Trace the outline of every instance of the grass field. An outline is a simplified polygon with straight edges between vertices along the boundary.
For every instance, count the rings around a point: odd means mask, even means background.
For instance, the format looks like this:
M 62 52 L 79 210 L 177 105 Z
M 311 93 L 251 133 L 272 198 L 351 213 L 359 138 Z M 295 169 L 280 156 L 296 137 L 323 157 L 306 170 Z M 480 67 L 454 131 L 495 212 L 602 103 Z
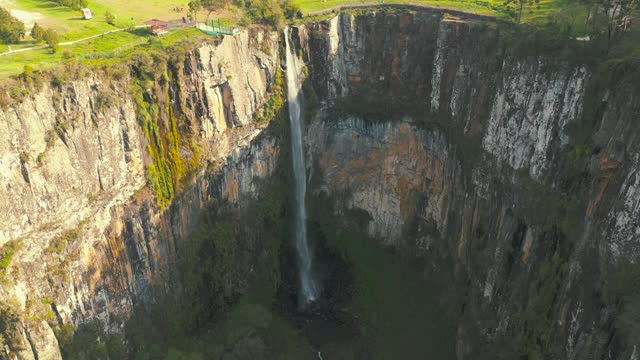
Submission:
M 160 18 L 164 20 L 179 19 L 185 14 L 171 10 L 175 7 L 186 7 L 187 0 L 147 0 L 143 1 L 111 0 L 95 0 L 89 2 L 89 7 L 95 16 L 90 20 L 82 20 L 80 12 L 69 8 L 60 6 L 49 0 L 0 0 L 0 6 L 19 11 L 26 17 L 31 16 L 31 21 L 26 21 L 28 27 L 31 22 L 35 21 L 47 28 L 54 28 L 61 36 L 61 41 L 71 41 L 115 29 L 105 21 L 105 13 L 109 11 L 117 17 L 116 24 L 121 27 L 142 23 L 147 20 L 154 18 Z
M 307 14 L 343 5 L 372 4 L 394 3 L 423 5 L 438 8 L 451 9 L 484 15 L 494 16 L 500 18 L 508 18 L 509 14 L 504 4 L 505 0 L 395 0 L 391 1 L 351 0 L 294 0 L 295 3 L 299 5 L 303 13 Z M 568 9 L 568 0 L 541 0 L 535 5 L 535 9 L 526 7 L 522 15 L 522 21 L 526 23 L 535 23 L 548 20 L 551 16 L 560 15 L 562 9 L 566 9 L 567 16 L 572 13 L 576 18 L 583 18 L 587 15 L 585 9 L 574 8 Z
M 128 32 L 121 32 L 119 33 L 109 34 L 68 47 L 54 54 L 48 49 L 42 49 L 8 55 L 4 57 L 0 58 L 0 77 L 4 77 L 21 73 L 25 65 L 29 65 L 35 68 L 40 69 L 60 64 L 70 58 L 83 57 L 89 54 L 96 54 L 119 49 L 132 43 L 139 44 L 146 42 L 146 39 Z
M 47 28 L 53 28 L 59 33 L 61 42 L 72 41 L 120 28 L 141 24 L 145 21 L 154 18 L 159 18 L 165 20 L 180 19 L 185 13 L 173 11 L 173 7 L 186 7 L 187 0 L 153 0 L 137 1 L 115 0 L 100 0 L 90 1 L 90 8 L 95 16 L 90 20 L 82 20 L 79 11 L 60 6 L 49 0 L 0 0 L 0 6 L 19 12 L 19 19 L 25 23 L 29 31 L 34 21 Z M 19 44 L 11 45 L 12 50 L 18 50 L 22 48 L 38 45 L 32 38 L 28 37 Z M 108 10 L 117 17 L 115 26 L 108 24 L 105 19 L 105 14 Z M 0 43 L 0 53 L 8 51 L 8 46 Z M 2 65 L 5 59 L 0 58 L 0 66 Z
M 150 19 L 155 18 L 166 20 L 172 20 L 179 19 L 186 14 L 188 0 L 95 0 L 88 2 L 94 16 L 90 21 L 81 19 L 80 12 L 69 8 L 60 6 L 49 0 L 0 0 L 0 6 L 17 11 L 21 20 L 26 23 L 28 31 L 34 21 L 46 28 L 53 28 L 59 33 L 61 42 L 72 41 L 118 29 L 141 24 Z M 88 55 L 97 56 L 96 53 L 103 53 L 137 45 L 148 41 L 143 34 L 134 34 L 124 31 L 89 40 L 73 45 L 61 47 L 55 55 L 48 49 L 33 50 L 0 57 L 0 78 L 20 73 L 26 64 L 39 68 L 59 64 L 70 58 L 84 57 Z M 12 44 L 10 49 L 15 50 L 42 44 L 28 37 L 19 44 Z M 117 17 L 115 26 L 108 24 L 105 19 L 105 14 L 108 10 Z M 0 44 L 0 53 L 7 52 L 10 48 L 6 45 Z M 184 12 L 174 11 L 174 7 L 184 7 Z
M 47 28 L 53 28 L 59 33 L 61 42 L 72 41 L 114 30 L 140 24 L 149 19 L 156 18 L 167 20 L 179 19 L 186 14 L 188 0 L 89 0 L 89 7 L 95 16 L 90 20 L 82 20 L 79 11 L 59 6 L 51 0 L 0 0 L 0 6 L 19 12 L 29 28 L 34 21 Z M 142 43 L 148 40 L 141 34 L 133 34 L 123 31 L 69 46 L 62 46 L 56 55 L 47 49 L 33 50 L 0 57 L 0 78 L 20 73 L 26 64 L 38 67 L 58 64 L 71 57 L 77 58 L 91 54 L 108 52 Z M 505 18 L 509 16 L 502 0 L 389 0 L 385 3 L 408 3 L 460 10 L 468 12 Z M 525 10 L 523 14 L 523 22 L 535 23 L 544 21 L 561 13 L 560 9 L 565 8 L 561 15 L 576 23 L 576 29 L 579 29 L 586 12 L 581 9 L 567 9 L 567 0 L 540 0 L 535 11 Z M 342 5 L 355 4 L 379 4 L 381 1 L 357 0 L 293 0 L 305 14 Z M 28 36 L 22 43 L 10 46 L 13 51 L 39 44 Z M 106 23 L 105 16 L 107 10 L 117 16 L 115 26 Z M 213 16 L 232 17 L 233 11 L 227 10 Z M 8 52 L 8 46 L 0 44 L 0 53 Z M 203 12 L 197 17 L 200 21 L 206 16 Z M 176 7 L 183 8 L 183 11 L 174 11 Z
M 132 49 L 138 46 L 153 43 L 157 43 L 162 46 L 167 46 L 180 40 L 180 39 L 201 37 L 206 35 L 193 28 L 185 28 L 176 30 L 169 34 L 160 38 L 149 36 L 143 31 L 128 32 L 124 31 L 105 35 L 65 47 L 53 55 L 49 49 L 34 50 L 0 57 L 0 79 L 22 73 L 26 64 L 37 69 L 43 69 L 62 64 L 73 59 L 80 60 L 101 59 L 123 57 Z
M 486 1 L 477 1 L 463 0 L 459 1 L 451 0 L 395 0 L 393 1 L 385 1 L 384 3 L 401 3 L 427 5 L 429 6 L 447 8 L 454 8 L 459 10 L 488 15 L 496 15 L 497 13 L 492 2 L 496 0 Z M 303 12 L 306 14 L 342 5 L 361 4 L 381 4 L 382 2 L 378 1 L 344 0 L 329 0 L 325 1 L 319 0 L 295 0 L 294 3 L 298 4 Z M 495 5 L 500 5 L 497 1 Z
M 104 14 L 108 11 L 117 16 L 116 23 L 117 27 L 125 27 L 142 23 L 152 18 L 159 18 L 165 20 L 179 19 L 187 14 L 187 4 L 189 0 L 147 0 L 143 1 L 119 0 L 90 0 L 89 6 L 95 17 L 90 20 L 82 20 L 79 11 L 60 6 L 50 0 L 0 0 L 0 6 L 20 12 L 20 17 L 30 28 L 34 21 L 48 28 L 54 28 L 61 36 L 61 41 L 71 41 L 112 30 L 114 26 L 107 24 Z M 420 4 L 437 7 L 450 8 L 481 14 L 505 17 L 503 0 L 394 0 L 386 2 Z M 380 3 L 380 1 L 358 0 L 293 0 L 305 14 L 345 4 Z M 556 10 L 566 0 L 540 0 L 539 9 L 532 15 L 525 11 L 524 17 L 534 20 L 539 17 L 546 18 L 550 11 Z M 0 46 L 0 52 L 7 51 L 6 46 Z M 174 11 L 175 7 L 184 9 L 180 12 Z M 13 46 L 17 49 L 21 46 Z

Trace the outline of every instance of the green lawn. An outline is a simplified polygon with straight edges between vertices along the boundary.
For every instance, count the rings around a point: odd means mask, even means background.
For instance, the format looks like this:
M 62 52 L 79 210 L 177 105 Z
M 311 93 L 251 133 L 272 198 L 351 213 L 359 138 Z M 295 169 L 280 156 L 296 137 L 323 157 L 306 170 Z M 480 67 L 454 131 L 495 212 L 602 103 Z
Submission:
M 492 7 L 499 5 L 501 2 L 493 0 L 485 1 L 457 0 L 395 0 L 393 1 L 386 1 L 383 3 L 394 3 L 415 4 L 454 9 L 488 15 L 495 15 L 497 11 Z M 341 0 L 328 0 L 324 2 L 321 0 L 294 0 L 294 3 L 299 4 L 304 14 L 343 5 L 360 4 L 381 4 L 381 1 Z
M 45 27 L 55 29 L 61 36 L 61 41 L 68 41 L 82 38 L 115 29 L 115 27 L 106 23 L 104 14 L 108 11 L 117 16 L 116 23 L 119 27 L 125 27 L 130 25 L 141 24 L 145 21 L 154 18 L 160 18 L 164 20 L 180 19 L 184 14 L 173 11 L 173 7 L 186 7 L 187 0 L 147 0 L 143 1 L 111 0 L 99 0 L 89 1 L 89 7 L 95 16 L 89 20 L 82 20 L 80 12 L 69 8 L 60 6 L 49 0 L 14 0 L 14 4 L 7 8 L 40 14 L 36 21 Z
M 35 21 L 47 28 L 54 28 L 61 36 L 61 41 L 73 40 L 114 29 L 115 28 L 104 21 L 104 14 L 107 9 L 104 5 L 92 2 L 91 7 L 96 16 L 90 20 L 82 20 L 79 11 L 60 6 L 51 1 L 45 0 L 16 0 L 14 5 L 9 8 L 36 13 L 43 16 Z
M 186 28 L 177 30 L 165 36 L 158 38 L 147 35 L 141 30 L 133 33 L 125 31 L 109 34 L 68 46 L 62 47 L 53 55 L 49 49 L 34 50 L 0 57 L 0 78 L 20 74 L 23 70 L 25 65 L 29 65 L 37 69 L 42 69 L 61 64 L 72 59 L 80 60 L 85 59 L 107 58 L 125 55 L 127 51 L 137 46 L 149 43 L 149 41 L 156 42 L 163 46 L 167 46 L 181 39 L 203 36 L 201 32 L 192 28 Z
M 41 69 L 63 63 L 66 59 L 93 53 L 103 52 L 115 49 L 132 42 L 139 43 L 141 37 L 127 32 L 121 32 L 110 34 L 70 46 L 61 48 L 57 53 L 52 54 L 50 49 L 46 49 L 34 50 L 0 57 L 0 77 L 4 77 L 21 73 L 25 65 L 29 65 L 37 69 Z M 143 37 L 142 40 L 147 41 Z
M 37 22 L 46 28 L 53 28 L 59 33 L 61 42 L 72 41 L 118 29 L 141 24 L 150 19 L 155 18 L 166 20 L 177 20 L 186 14 L 188 0 L 89 0 L 89 7 L 95 16 L 89 20 L 82 20 L 79 11 L 60 6 L 50 0 L 22 0 L 4 1 L 0 0 L 0 6 L 30 14 L 32 21 Z M 90 54 L 101 53 L 146 42 L 146 38 L 126 32 L 119 32 L 69 46 L 61 46 L 57 54 L 53 54 L 47 49 L 34 50 L 0 57 L 0 78 L 20 73 L 26 64 L 39 68 L 63 63 L 66 58 L 83 56 Z M 11 50 L 16 50 L 41 44 L 28 37 L 19 44 L 11 44 Z M 108 11 L 116 16 L 116 27 L 107 23 L 104 15 Z M 10 46 L 0 44 L 0 53 L 7 52 Z M 184 12 L 178 12 L 174 11 L 175 6 L 184 8 Z
M 372 4 L 395 3 L 421 5 L 447 9 L 453 9 L 477 14 L 495 16 L 499 18 L 508 18 L 509 16 L 504 5 L 504 0 L 395 0 L 391 1 L 387 0 L 383 2 L 374 0 L 294 0 L 294 2 L 300 6 L 302 11 L 306 14 L 343 5 Z M 522 23 L 538 23 L 547 21 L 553 17 L 562 17 L 564 21 L 573 21 L 578 32 L 584 27 L 584 20 L 587 14 L 585 7 L 573 6 L 566 0 L 541 0 L 534 6 L 525 8 L 522 15 Z

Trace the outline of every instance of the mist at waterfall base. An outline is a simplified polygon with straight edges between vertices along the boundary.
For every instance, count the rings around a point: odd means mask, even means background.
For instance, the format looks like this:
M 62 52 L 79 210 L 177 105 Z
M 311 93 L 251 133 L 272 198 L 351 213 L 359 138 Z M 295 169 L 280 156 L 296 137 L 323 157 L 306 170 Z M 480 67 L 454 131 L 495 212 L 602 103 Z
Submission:
M 307 237 L 307 221 L 305 200 L 306 190 L 306 180 L 304 152 L 302 129 L 303 125 L 302 109 L 303 97 L 300 80 L 302 70 L 298 59 L 290 47 L 288 37 L 288 27 L 284 33 L 286 49 L 286 73 L 287 95 L 291 136 L 291 145 L 294 179 L 294 218 L 293 229 L 294 241 L 297 257 L 300 286 L 300 304 L 303 308 L 317 299 L 319 294 L 319 288 L 313 273 L 313 253 Z

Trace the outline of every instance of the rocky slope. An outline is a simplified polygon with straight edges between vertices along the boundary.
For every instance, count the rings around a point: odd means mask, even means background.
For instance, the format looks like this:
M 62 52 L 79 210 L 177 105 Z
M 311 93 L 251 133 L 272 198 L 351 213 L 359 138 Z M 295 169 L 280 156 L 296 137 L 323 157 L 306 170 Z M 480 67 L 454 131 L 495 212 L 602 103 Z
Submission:
M 176 251 L 208 209 L 218 203 L 235 203 L 244 194 L 255 192 L 254 179 L 267 176 L 274 170 L 280 140 L 264 133 L 254 123 L 254 115 L 266 101 L 278 67 L 277 34 L 253 28 L 236 37 L 226 37 L 215 44 L 206 44 L 188 53 L 181 59 L 153 63 L 166 75 L 145 83 L 145 101 L 163 104 L 153 120 L 164 140 L 173 135 L 181 137 L 177 145 L 161 139 L 165 149 L 175 145 L 182 162 L 192 161 L 189 174 L 175 183 L 177 198 L 165 209 L 160 208 L 147 183 L 152 182 L 148 169 L 158 161 L 150 136 L 140 118 L 140 100 L 131 92 L 136 74 L 127 72 L 119 79 L 97 74 L 59 84 L 47 84 L 18 104 L 0 111 L 0 190 L 0 246 L 17 249 L 3 268 L 0 298 L 8 328 L 3 329 L 4 340 L 0 355 L 16 354 L 22 359 L 60 359 L 59 348 L 49 323 L 80 324 L 89 319 L 100 319 L 116 330 L 128 316 L 133 306 L 153 299 L 154 293 L 172 287 Z M 173 121 L 179 121 L 177 132 L 172 131 Z M 174 80 L 167 85 L 166 76 Z
M 308 126 L 307 140 L 314 192 L 325 192 L 338 199 L 336 212 L 359 208 L 369 213 L 368 233 L 383 244 L 424 260 L 425 271 L 437 277 L 454 279 L 460 293 L 457 350 L 458 359 L 513 358 L 522 353 L 532 358 L 581 359 L 636 358 L 637 339 L 627 339 L 613 326 L 615 310 L 605 304 L 602 296 L 608 274 L 622 262 L 638 260 L 638 228 L 638 131 L 633 125 L 640 114 L 639 89 L 623 85 L 603 87 L 595 69 L 550 56 L 521 54 L 509 48 L 502 33 L 490 24 L 441 18 L 438 14 L 385 11 L 370 11 L 360 15 L 342 14 L 328 20 L 301 26 L 293 33 L 300 41 L 311 75 L 307 88 L 324 104 Z

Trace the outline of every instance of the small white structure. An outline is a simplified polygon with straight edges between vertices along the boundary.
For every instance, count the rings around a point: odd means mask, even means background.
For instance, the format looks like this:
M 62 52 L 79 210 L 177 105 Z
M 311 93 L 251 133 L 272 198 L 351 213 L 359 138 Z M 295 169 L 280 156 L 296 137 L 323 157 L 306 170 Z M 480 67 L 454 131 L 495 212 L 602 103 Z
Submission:
M 88 8 L 83 8 L 79 11 L 81 11 L 83 19 L 86 20 L 88 20 L 92 18 L 93 16 L 91 10 Z

